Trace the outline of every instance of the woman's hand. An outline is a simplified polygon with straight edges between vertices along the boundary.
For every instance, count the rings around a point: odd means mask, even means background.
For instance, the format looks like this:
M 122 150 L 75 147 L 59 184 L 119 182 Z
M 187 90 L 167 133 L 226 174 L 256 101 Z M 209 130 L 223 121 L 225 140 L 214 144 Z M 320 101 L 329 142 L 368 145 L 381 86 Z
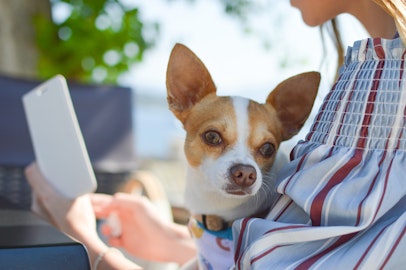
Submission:
M 196 252 L 194 244 L 186 227 L 167 220 L 161 216 L 153 204 L 145 197 L 119 193 L 113 196 L 102 194 L 87 194 L 72 200 L 55 190 L 45 179 L 37 165 L 33 163 L 26 168 L 25 172 L 27 179 L 33 190 L 33 200 L 32 210 L 47 220 L 60 230 L 66 233 L 84 244 L 88 249 L 90 257 L 93 261 L 99 254 L 107 249 L 107 245 L 102 242 L 96 230 L 96 217 L 102 219 L 108 218 L 111 213 L 115 213 L 119 219 L 121 227 L 121 234 L 117 236 L 113 235 L 108 225 L 103 226 L 102 231 L 107 237 L 111 245 L 124 248 L 133 255 L 140 258 L 153 261 L 185 263 L 195 256 Z
M 91 198 L 96 216 L 101 219 L 106 219 L 113 213 L 118 216 L 121 227 L 121 234 L 117 236 L 113 232 L 114 228 L 110 228 L 108 222 L 102 227 L 102 231 L 108 239 L 109 244 L 118 247 L 123 247 L 133 255 L 137 257 L 153 261 L 170 262 L 175 262 L 182 264 L 194 257 L 196 253 L 194 244 L 186 227 L 166 220 L 160 215 L 155 206 L 145 197 L 121 193 L 118 193 L 113 196 L 101 194 L 92 194 Z
M 72 200 L 66 197 L 55 189 L 47 182 L 36 163 L 33 163 L 26 168 L 25 172 L 27 179 L 33 190 L 33 198 L 32 211 L 47 220 L 60 230 L 81 241 L 87 238 L 98 238 L 96 230 L 96 221 L 89 195 L 84 195 Z
M 91 262 L 95 262 L 96 258 L 108 250 L 107 245 L 99 238 L 96 228 L 96 219 L 90 197 L 89 195 L 84 195 L 72 200 L 67 198 L 56 190 L 46 181 L 37 164 L 33 163 L 24 170 L 28 181 L 32 188 L 33 194 L 33 198 L 32 211 L 47 220 L 60 230 L 71 236 L 81 242 L 86 246 Z M 98 266 L 98 270 L 107 269 L 139 269 L 141 268 L 130 261 L 120 254 L 109 252 L 104 255 L 102 260 Z

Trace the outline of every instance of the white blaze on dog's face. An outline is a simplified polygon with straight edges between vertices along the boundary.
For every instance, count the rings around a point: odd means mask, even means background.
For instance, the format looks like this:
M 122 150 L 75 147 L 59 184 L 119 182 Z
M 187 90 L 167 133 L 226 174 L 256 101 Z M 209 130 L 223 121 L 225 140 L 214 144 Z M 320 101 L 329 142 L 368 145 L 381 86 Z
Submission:
M 208 95 L 193 107 L 184 123 L 184 127 L 186 131 L 185 152 L 189 165 L 199 170 L 204 177 L 207 183 L 202 189 L 220 193 L 224 196 L 248 196 L 255 195 L 261 187 L 263 173 L 268 171 L 272 165 L 281 137 L 281 122 L 271 120 L 276 118 L 271 116 L 276 113 L 271 106 L 262 104 L 240 97 L 220 97 L 213 95 Z

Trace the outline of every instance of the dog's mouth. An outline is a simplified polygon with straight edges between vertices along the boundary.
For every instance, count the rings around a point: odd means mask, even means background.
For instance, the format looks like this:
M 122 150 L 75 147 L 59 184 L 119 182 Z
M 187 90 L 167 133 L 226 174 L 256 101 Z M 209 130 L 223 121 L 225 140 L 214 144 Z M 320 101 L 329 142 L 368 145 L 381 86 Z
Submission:
M 225 188 L 225 192 L 228 194 L 238 196 L 252 195 L 253 193 L 252 188 L 245 188 L 238 186 L 230 184 Z
M 228 194 L 239 196 L 247 195 L 251 195 L 245 191 L 239 190 L 241 191 L 227 191 Z

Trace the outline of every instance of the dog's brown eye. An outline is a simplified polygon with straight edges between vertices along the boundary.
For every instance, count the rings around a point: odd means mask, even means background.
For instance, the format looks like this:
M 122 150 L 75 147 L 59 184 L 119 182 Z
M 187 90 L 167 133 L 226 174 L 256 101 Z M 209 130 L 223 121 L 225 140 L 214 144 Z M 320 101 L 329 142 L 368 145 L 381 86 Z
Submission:
M 210 145 L 216 146 L 222 143 L 222 139 L 220 134 L 218 132 L 214 131 L 211 130 L 204 133 L 203 136 L 202 136 L 205 142 Z
M 275 152 L 275 148 L 273 144 L 268 142 L 266 143 L 265 143 L 259 148 L 259 152 L 262 156 L 266 158 L 270 158 L 274 153 Z

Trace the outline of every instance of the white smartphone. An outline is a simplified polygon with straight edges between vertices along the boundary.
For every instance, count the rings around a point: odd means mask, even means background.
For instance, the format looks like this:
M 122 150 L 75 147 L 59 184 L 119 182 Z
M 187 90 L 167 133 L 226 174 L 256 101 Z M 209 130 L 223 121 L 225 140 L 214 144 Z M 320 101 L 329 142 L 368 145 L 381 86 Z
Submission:
M 63 76 L 57 75 L 27 93 L 23 97 L 23 104 L 37 163 L 46 178 L 59 192 L 72 199 L 77 197 L 86 193 L 94 192 L 97 186 L 95 176 L 74 109 L 66 81 Z

